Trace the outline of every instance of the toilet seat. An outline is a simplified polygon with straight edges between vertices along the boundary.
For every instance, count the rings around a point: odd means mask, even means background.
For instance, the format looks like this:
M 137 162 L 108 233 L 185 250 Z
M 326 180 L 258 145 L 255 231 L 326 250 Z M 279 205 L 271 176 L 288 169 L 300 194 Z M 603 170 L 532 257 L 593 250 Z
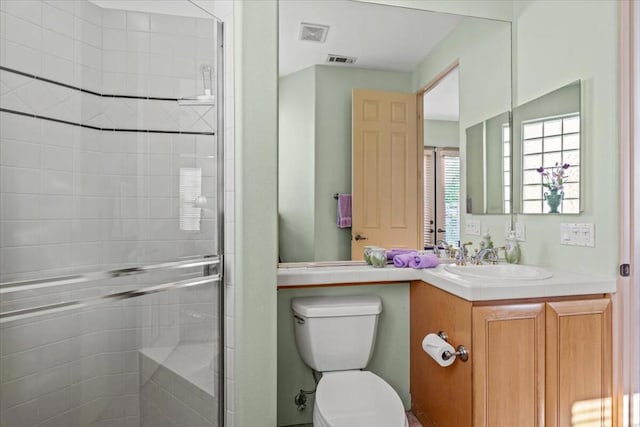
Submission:
M 324 373 L 317 387 L 313 419 L 314 427 L 407 427 L 408 423 L 402 402 L 393 388 L 381 378 L 368 371 L 339 371 Z

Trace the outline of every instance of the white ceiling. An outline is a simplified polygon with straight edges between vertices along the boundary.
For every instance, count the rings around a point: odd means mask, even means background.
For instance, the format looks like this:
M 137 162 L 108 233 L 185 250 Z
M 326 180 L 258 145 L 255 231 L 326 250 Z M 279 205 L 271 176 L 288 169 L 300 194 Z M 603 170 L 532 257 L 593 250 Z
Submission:
M 457 67 L 446 75 L 439 83 L 423 96 L 423 112 L 425 120 L 436 120 L 459 121 L 459 68 Z
M 359 58 L 354 65 L 334 65 L 362 68 L 408 72 L 413 70 L 444 37 L 463 19 L 457 15 L 446 14 L 346 0 L 319 1 L 315 0 L 288 0 L 279 2 L 279 57 L 280 77 L 316 64 L 325 64 L 328 53 L 355 57 Z M 326 42 L 322 44 L 298 40 L 301 22 L 330 26 Z
M 184 16 L 202 18 L 212 18 L 212 16 L 187 0 L 158 0 L 154 1 L 148 0 L 88 0 L 102 8 L 134 11 L 170 15 Z

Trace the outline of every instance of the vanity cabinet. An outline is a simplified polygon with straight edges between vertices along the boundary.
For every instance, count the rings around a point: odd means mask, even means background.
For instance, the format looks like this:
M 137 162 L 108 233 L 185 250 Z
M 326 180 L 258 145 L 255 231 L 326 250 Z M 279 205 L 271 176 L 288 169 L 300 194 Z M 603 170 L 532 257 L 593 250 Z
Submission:
M 611 303 L 607 295 L 473 303 L 449 294 L 423 282 L 413 282 L 411 286 L 411 390 L 413 410 L 425 426 L 471 426 L 476 427 L 527 426 L 567 427 L 576 426 L 577 420 L 592 421 L 588 425 L 610 426 L 612 385 Z M 442 368 L 421 349 L 422 339 L 428 332 L 446 331 L 453 347 L 463 344 L 468 350 L 471 358 L 465 363 L 458 360 L 450 367 Z

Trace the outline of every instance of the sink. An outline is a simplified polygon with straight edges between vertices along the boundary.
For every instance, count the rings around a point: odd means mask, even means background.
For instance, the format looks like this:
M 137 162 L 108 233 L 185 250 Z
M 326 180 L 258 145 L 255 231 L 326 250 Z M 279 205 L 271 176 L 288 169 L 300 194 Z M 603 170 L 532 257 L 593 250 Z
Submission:
M 491 265 L 468 265 L 464 266 L 450 265 L 444 265 L 443 268 L 450 273 L 465 277 L 480 279 L 503 280 L 541 280 L 551 278 L 553 273 L 540 267 L 514 264 L 505 264 Z

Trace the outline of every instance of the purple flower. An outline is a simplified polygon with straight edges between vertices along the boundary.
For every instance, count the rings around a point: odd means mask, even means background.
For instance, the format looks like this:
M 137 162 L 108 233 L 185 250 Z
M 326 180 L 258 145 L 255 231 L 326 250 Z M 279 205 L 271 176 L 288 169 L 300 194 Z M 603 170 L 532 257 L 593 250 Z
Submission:
M 566 163 L 562 165 L 562 169 L 566 169 L 565 170 L 569 168 L 570 166 L 570 164 Z
M 544 172 L 544 168 L 542 166 L 536 169 L 537 172 L 542 173 Z

